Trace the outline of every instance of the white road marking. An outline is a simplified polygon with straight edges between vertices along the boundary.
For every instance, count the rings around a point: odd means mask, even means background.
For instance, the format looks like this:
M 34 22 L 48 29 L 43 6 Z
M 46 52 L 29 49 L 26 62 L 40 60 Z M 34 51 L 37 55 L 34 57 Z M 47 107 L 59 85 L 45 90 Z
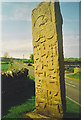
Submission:
M 75 85 L 71 85 L 73 87 L 77 87 Z
M 75 88 L 76 86 L 72 84 L 66 83 L 64 84 L 71 86 Z
M 80 104 L 74 100 L 67 96 L 66 97 L 72 101 L 77 104 L 81 107 L 81 104 Z

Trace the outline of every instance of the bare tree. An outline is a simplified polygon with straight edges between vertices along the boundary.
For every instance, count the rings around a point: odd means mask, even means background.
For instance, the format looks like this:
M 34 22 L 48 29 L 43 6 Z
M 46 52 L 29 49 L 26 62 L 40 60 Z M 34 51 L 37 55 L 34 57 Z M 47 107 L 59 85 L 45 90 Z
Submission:
M 30 54 L 30 59 L 32 62 L 33 64 L 34 62 L 34 55 L 32 54 Z

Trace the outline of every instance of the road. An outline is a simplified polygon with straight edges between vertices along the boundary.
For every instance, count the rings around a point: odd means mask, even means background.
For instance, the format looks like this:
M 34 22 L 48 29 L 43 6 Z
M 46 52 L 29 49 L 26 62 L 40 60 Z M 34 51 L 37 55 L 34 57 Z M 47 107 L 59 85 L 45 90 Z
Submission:
M 79 104 L 81 107 L 81 101 L 80 97 L 81 93 L 81 81 L 72 79 L 66 77 L 66 74 L 65 77 L 65 84 L 66 92 L 66 96 L 70 98 L 75 102 Z M 34 78 L 34 70 L 32 66 L 29 66 L 21 64 L 17 64 L 17 66 L 21 68 L 24 67 L 28 69 L 29 69 L 29 74 L 33 76 Z
M 81 106 L 81 101 L 80 97 L 81 93 L 81 81 L 72 79 L 65 77 L 65 82 L 66 92 L 66 96 L 67 96 L 72 99 L 76 102 L 78 102 Z

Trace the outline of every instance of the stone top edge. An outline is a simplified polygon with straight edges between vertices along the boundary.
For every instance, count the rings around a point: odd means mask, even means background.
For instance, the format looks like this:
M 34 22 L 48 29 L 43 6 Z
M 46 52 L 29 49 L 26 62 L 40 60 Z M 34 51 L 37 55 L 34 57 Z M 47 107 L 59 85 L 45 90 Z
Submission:
M 39 8 L 42 4 L 47 3 L 56 3 L 53 1 L 43 1 L 39 3 L 32 11 L 32 13 Z
M 34 14 L 35 10 L 39 9 L 44 3 L 47 3 L 47 1 L 43 1 L 39 3 L 32 11 L 32 16 Z M 59 10 L 60 15 L 62 23 L 63 25 L 63 20 L 61 11 Z M 57 2 L 55 2 L 51 0 L 50 1 L 49 3 L 51 3 L 55 5 Z M 58 2 L 59 4 L 59 1 Z M 60 9 L 60 6 L 59 7 Z

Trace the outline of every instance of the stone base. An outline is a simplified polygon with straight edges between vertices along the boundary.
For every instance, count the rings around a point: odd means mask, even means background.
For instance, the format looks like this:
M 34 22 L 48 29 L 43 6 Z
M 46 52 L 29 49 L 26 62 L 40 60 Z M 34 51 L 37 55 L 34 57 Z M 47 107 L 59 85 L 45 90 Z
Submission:
M 23 117 L 28 119 L 31 120 L 37 120 L 35 119 L 41 120 L 39 119 L 44 120 L 46 119 L 47 120 L 59 120 L 59 117 L 58 118 L 55 116 L 56 117 L 52 116 L 54 117 L 49 117 L 44 115 L 38 114 L 36 110 L 35 110 L 31 112 L 29 112 L 23 115 Z M 62 118 L 60 118 L 60 120 L 62 120 Z

